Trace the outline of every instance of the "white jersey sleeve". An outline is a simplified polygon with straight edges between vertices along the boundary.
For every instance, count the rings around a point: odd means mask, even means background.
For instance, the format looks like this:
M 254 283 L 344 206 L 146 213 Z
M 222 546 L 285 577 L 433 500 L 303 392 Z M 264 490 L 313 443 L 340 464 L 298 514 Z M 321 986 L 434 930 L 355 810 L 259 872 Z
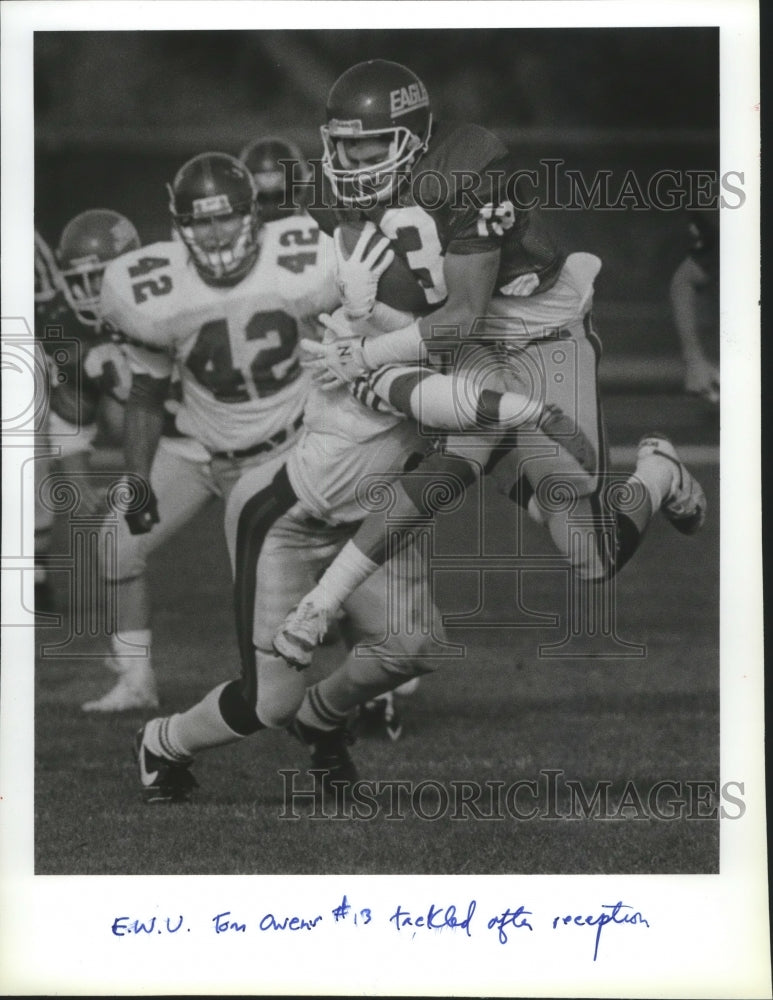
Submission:
M 110 262 L 105 269 L 101 292 L 101 309 L 104 325 L 123 341 L 132 373 L 146 373 L 155 378 L 168 378 L 172 373 L 174 347 L 168 320 L 174 313 L 177 302 L 175 274 L 185 267 L 185 249 L 179 244 L 157 243 L 126 254 Z

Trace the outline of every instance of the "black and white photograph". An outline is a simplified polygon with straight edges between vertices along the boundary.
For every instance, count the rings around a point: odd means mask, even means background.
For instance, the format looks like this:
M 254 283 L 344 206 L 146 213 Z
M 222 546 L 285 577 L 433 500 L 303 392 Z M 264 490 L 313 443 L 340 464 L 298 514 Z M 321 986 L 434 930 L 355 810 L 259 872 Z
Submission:
M 10 992 L 427 995 L 770 996 L 764 815 L 759 477 L 759 90 L 756 6 L 682 3 L 667 11 L 636 4 L 288 4 L 4 4 L 3 205 L 3 254 L 3 805 L 14 806 L 2 837 L 2 895 L 19 920 L 1 935 Z M 57 939 L 40 965 L 30 933 Z

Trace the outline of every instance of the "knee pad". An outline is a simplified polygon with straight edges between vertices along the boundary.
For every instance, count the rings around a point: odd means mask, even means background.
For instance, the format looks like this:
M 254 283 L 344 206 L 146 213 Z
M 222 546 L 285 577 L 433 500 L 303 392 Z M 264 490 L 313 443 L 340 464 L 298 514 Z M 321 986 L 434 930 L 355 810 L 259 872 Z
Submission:
M 257 717 L 255 710 L 247 701 L 244 694 L 242 680 L 232 680 L 222 690 L 219 698 L 218 705 L 222 718 L 228 726 L 240 735 L 247 736 L 256 732 L 264 727 Z

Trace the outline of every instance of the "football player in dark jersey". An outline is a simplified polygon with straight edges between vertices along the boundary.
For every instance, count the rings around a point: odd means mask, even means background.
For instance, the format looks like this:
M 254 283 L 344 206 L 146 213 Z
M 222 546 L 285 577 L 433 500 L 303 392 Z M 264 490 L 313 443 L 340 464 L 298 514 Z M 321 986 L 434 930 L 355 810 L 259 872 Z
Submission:
M 357 397 L 376 406 L 383 403 L 436 427 L 472 427 L 471 415 L 494 432 L 451 434 L 398 485 L 389 527 L 435 514 L 427 479 L 444 483 L 446 496 L 457 495 L 483 471 L 493 476 L 499 488 L 528 508 L 533 519 L 545 525 L 577 577 L 591 586 L 610 579 L 633 554 L 650 519 L 660 510 L 683 534 L 698 531 L 705 517 L 705 496 L 666 438 L 652 434 L 640 441 L 635 473 L 622 482 L 609 479 L 597 379 L 600 344 L 591 322 L 593 283 L 602 263 L 592 254 L 565 255 L 537 232 L 517 193 L 518 172 L 503 144 L 491 133 L 474 125 L 434 125 L 427 90 L 415 74 L 399 64 L 376 60 L 352 67 L 332 86 L 323 133 L 323 169 L 335 198 L 315 212 L 323 228 L 341 230 L 339 245 L 351 265 L 347 280 L 356 293 L 358 315 L 390 332 L 363 339 L 356 320 L 350 322 L 352 340 L 308 346 L 318 378 L 353 381 Z M 385 558 L 386 535 L 382 514 L 371 514 L 275 638 L 275 649 L 296 667 L 306 667 L 332 612 Z M 297 717 L 307 726 L 330 730 L 356 703 L 374 695 L 366 684 L 353 694 L 351 680 L 335 673 L 312 688 Z M 368 221 L 386 238 L 395 256 L 377 280 L 367 280 L 383 260 L 358 242 Z M 525 399 L 516 434 L 503 435 L 503 401 Z M 454 375 L 444 380 L 433 363 L 435 358 L 456 348 Z M 567 522 L 570 512 L 576 529 L 585 513 L 582 544 L 572 544 Z M 627 498 L 624 510 L 612 505 L 612 496 Z M 331 324 L 340 335 L 346 317 Z M 344 309 L 353 296 L 344 288 Z M 612 544 L 605 526 L 614 523 Z M 363 306 L 363 288 L 373 293 Z
M 716 408 L 719 402 L 719 367 L 710 355 L 716 356 L 716 339 L 718 334 L 717 295 L 719 268 L 719 238 L 718 227 L 712 217 L 703 213 L 694 213 L 689 222 L 689 252 L 673 274 L 670 285 L 670 298 L 674 322 L 684 363 L 684 388 L 687 393 L 697 395 Z M 709 345 L 709 338 L 715 341 Z
M 310 167 L 298 146 L 289 140 L 278 136 L 259 137 L 244 148 L 238 157 L 252 173 L 257 194 L 257 207 L 262 222 L 269 222 L 287 216 L 297 214 L 303 210 L 303 196 L 292 198 L 298 192 L 304 192 L 311 175 Z
M 101 506 L 101 494 L 92 488 L 88 475 L 92 442 L 96 434 L 98 412 L 103 422 L 113 420 L 128 392 L 129 375 L 121 351 L 99 332 L 99 294 L 102 275 L 107 261 L 141 244 L 133 223 L 117 212 L 96 208 L 78 214 L 65 226 L 54 255 L 39 232 L 35 234 L 35 334 L 45 357 L 48 373 L 48 404 L 44 426 L 40 428 L 41 455 L 36 472 L 41 484 L 51 471 L 51 457 L 55 457 L 59 474 L 78 474 L 76 485 L 83 508 L 97 513 Z M 36 489 L 36 604 L 39 610 L 53 607 L 53 595 L 46 579 L 45 558 L 50 551 L 53 513 Z

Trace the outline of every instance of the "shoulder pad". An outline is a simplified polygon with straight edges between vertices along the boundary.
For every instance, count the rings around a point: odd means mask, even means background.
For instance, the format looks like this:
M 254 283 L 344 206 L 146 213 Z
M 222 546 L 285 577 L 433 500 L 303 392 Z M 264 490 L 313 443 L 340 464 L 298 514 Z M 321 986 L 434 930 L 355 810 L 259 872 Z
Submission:
M 185 286 L 188 280 L 187 251 L 183 243 L 168 241 L 148 245 L 111 261 L 105 269 L 101 293 L 101 308 L 104 321 L 115 330 L 119 331 L 131 340 L 137 340 L 150 346 L 165 347 L 167 320 L 176 313 L 185 297 Z

